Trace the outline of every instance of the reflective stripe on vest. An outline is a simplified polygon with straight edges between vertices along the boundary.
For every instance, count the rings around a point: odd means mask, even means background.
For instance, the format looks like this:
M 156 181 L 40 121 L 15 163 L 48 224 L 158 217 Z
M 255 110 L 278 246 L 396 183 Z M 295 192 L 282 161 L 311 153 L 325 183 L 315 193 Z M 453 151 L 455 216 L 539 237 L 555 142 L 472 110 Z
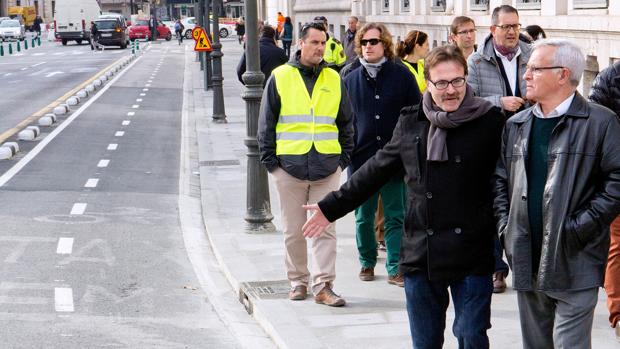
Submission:
M 323 58 L 328 64 L 342 65 L 346 60 L 346 55 L 343 46 L 332 38 L 331 37 L 327 40 Z M 334 47 L 332 50 L 332 46 Z
M 339 74 L 330 68 L 323 68 L 314 86 L 311 97 L 309 94 L 299 70 L 288 63 L 275 69 L 272 74 L 275 78 L 277 91 L 281 101 L 280 114 L 276 128 L 276 155 L 302 155 L 308 153 L 313 145 L 318 152 L 324 154 L 341 154 L 341 148 L 338 138 L 338 129 L 335 122 L 340 105 L 341 93 L 341 86 Z
M 421 93 L 423 94 L 426 90 L 427 86 L 426 81 L 424 75 L 424 59 L 422 59 L 417 62 L 418 71 L 415 70 L 412 64 L 405 60 L 401 60 L 408 68 L 414 76 Z

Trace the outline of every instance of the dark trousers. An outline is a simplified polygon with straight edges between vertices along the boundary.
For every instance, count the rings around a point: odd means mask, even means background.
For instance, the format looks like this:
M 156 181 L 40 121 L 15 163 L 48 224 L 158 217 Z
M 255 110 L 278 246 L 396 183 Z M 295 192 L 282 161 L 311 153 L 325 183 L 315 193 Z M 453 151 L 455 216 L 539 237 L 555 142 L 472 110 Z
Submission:
M 495 265 L 495 272 L 503 272 L 505 276 L 507 276 L 509 271 L 509 267 L 505 261 L 503 259 L 503 249 L 497 235 L 495 235 L 495 247 L 494 251 Z
M 459 342 L 459 349 L 489 349 L 489 340 L 486 332 L 491 327 L 490 320 L 490 307 L 493 288 L 491 275 L 483 276 L 470 275 L 454 282 L 435 282 L 429 281 L 424 273 L 405 274 L 405 290 L 408 316 L 413 345 L 413 349 L 441 349 L 444 342 L 444 336 L 446 313 L 449 303 L 448 287 L 452 296 L 455 312 L 455 318 L 452 329 Z
M 288 41 L 282 40 L 283 48 L 284 49 L 287 56 L 288 57 L 290 58 L 290 53 L 292 41 Z

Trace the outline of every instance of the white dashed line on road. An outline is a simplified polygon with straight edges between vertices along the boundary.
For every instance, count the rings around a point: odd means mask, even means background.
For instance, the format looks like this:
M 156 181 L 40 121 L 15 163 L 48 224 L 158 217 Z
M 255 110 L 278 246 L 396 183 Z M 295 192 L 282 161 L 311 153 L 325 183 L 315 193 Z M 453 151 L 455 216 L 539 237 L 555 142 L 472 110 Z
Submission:
M 47 62 L 39 62 L 39 63 L 32 65 L 31 66 L 31 67 L 35 67 L 46 63 Z
M 95 188 L 98 184 L 99 179 L 95 178 L 89 178 L 85 184 L 84 187 L 87 188 Z
M 122 123 L 123 126 L 127 126 L 130 125 L 131 121 L 129 120 L 124 120 Z
M 132 105 L 132 108 L 136 109 L 140 107 L 140 105 Z
M 85 212 L 87 205 L 86 203 L 75 203 L 72 208 L 70 214 L 73 215 L 81 215 Z
M 71 254 L 72 252 L 73 244 L 74 240 L 73 238 L 61 237 L 58 242 L 56 254 Z
M 150 84 L 145 84 L 145 87 L 149 87 L 152 85 Z
M 124 133 L 126 132 L 122 131 L 118 131 L 115 133 L 115 137 L 120 137 L 124 136 Z
M 135 102 L 141 102 L 144 100 L 140 98 L 139 98 L 135 100 L 137 101 Z
M 149 91 L 149 89 L 148 88 L 144 88 L 143 91 Z
M 58 312 L 73 312 L 74 310 L 73 297 L 73 293 L 71 288 L 62 288 L 58 287 L 54 289 L 55 297 L 55 310 Z
M 134 116 L 135 114 L 135 112 L 129 112 L 128 111 L 127 116 Z
M 116 150 L 118 148 L 118 144 L 109 144 L 107 148 L 107 150 Z
M 151 80 L 146 81 L 149 83 L 150 83 L 154 82 Z
M 146 96 L 146 94 L 144 93 L 140 93 L 140 96 Z
M 110 161 L 109 159 L 102 159 L 102 161 L 101 159 L 97 165 L 97 167 L 102 168 L 107 167 L 109 165 Z
M 28 68 L 25 67 L 23 68 L 19 69 L 23 71 L 24 71 Z

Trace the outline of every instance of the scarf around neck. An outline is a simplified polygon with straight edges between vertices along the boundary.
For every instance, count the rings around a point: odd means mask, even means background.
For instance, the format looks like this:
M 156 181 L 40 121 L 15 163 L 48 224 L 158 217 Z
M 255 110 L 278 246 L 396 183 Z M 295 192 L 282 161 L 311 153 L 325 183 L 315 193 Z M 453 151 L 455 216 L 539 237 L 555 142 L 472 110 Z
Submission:
M 494 38 L 493 37 L 492 42 L 494 47 L 501 55 L 505 57 L 510 61 L 512 61 L 512 60 L 517 53 L 519 49 L 519 45 L 518 45 L 513 48 L 509 48 L 500 45 L 495 42 Z
M 448 161 L 448 156 L 446 139 L 448 129 L 456 128 L 463 124 L 476 119 L 485 114 L 493 107 L 492 103 L 481 98 L 474 96 L 472 88 L 466 84 L 466 89 L 465 96 L 461 104 L 455 112 L 445 112 L 435 104 L 428 89 L 423 96 L 423 111 L 431 124 L 429 130 L 427 142 L 427 161 Z
M 385 57 L 382 57 L 380 61 L 376 63 L 371 63 L 367 62 L 364 58 L 360 57 L 359 60 L 366 70 L 371 78 L 375 79 L 382 66 L 387 60 Z

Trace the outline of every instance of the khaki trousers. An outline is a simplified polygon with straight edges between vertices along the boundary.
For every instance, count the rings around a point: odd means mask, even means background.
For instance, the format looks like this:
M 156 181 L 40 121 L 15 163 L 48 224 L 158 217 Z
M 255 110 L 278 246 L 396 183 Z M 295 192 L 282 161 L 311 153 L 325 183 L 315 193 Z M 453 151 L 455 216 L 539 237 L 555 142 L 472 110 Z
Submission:
M 279 195 L 286 254 L 285 262 L 287 273 L 287 277 L 290 281 L 292 288 L 301 285 L 307 286 L 311 275 L 312 286 L 312 290 L 315 295 L 320 292 L 327 282 L 332 282 L 335 278 L 335 267 L 337 243 L 336 238 L 335 223 L 330 224 L 320 237 L 312 239 L 312 261 L 313 269 L 312 276 L 308 269 L 307 242 L 302 233 L 302 228 L 307 219 L 307 211 L 301 206 L 310 203 L 315 203 L 319 201 L 328 193 L 338 189 L 340 182 L 341 168 L 328 177 L 316 181 L 300 180 L 290 175 L 280 167 L 271 173 Z

